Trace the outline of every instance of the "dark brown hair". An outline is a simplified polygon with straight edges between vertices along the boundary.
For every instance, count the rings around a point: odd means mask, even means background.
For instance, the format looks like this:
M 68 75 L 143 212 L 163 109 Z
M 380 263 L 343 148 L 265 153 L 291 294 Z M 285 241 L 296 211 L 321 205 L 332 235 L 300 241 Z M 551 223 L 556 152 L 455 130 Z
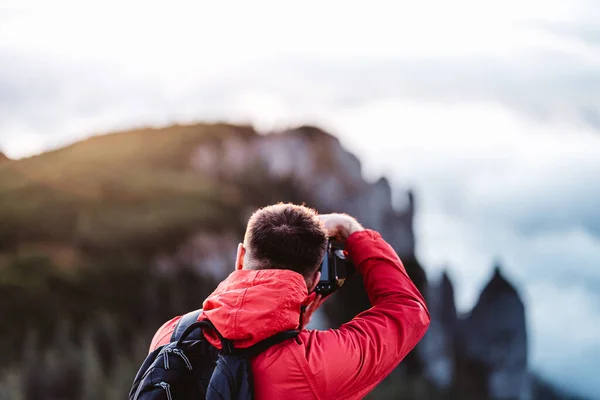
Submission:
M 308 207 L 301 205 L 279 203 L 257 210 L 251 217 L 248 223 L 244 243 L 254 265 L 248 267 L 255 269 L 286 269 L 296 271 L 308 279 L 317 270 L 326 251 L 327 237 L 316 211 Z

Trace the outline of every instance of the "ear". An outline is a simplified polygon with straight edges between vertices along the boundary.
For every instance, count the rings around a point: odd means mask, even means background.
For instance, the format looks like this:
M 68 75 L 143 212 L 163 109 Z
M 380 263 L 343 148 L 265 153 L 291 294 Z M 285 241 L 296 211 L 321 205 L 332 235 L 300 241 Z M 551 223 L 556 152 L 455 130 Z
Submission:
M 243 263 L 246 252 L 246 250 L 241 242 L 238 245 L 236 258 L 235 267 L 236 270 L 242 270 L 243 268 Z
M 319 270 L 317 270 L 314 274 L 312 278 L 312 281 L 309 288 L 308 289 L 308 293 L 312 293 L 315 289 L 320 279 L 321 275 L 321 271 Z

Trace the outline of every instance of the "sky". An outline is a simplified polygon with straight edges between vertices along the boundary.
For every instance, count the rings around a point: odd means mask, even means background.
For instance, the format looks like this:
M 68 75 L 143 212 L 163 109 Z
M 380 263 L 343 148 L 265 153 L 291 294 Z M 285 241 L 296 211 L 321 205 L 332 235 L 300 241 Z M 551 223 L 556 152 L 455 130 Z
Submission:
M 592 0 L 418 1 L 377 2 L 307 1 L 296 4 L 274 1 L 172 1 L 161 7 L 130 1 L 86 2 L 85 7 L 73 2 L 0 1 L 0 150 L 14 158 L 32 155 L 95 134 L 133 126 L 214 120 L 249 122 L 264 132 L 298 124 L 313 123 L 338 136 L 345 148 L 361 157 L 366 178 L 388 177 L 398 195 L 406 188 L 414 188 L 417 199 L 417 253 L 432 280 L 446 267 L 455 285 L 459 310 L 466 311 L 473 305 L 497 258 L 524 298 L 531 341 L 531 365 L 554 382 L 593 397 L 600 393 L 600 231 L 600 9 Z

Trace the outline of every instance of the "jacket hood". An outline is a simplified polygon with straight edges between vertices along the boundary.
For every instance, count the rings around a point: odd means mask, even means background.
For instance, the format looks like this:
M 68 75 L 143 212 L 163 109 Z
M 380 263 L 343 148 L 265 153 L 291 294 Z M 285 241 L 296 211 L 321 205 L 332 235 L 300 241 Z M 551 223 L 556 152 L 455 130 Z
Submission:
M 299 329 L 301 306 L 307 302 L 308 296 L 306 283 L 302 275 L 290 270 L 237 270 L 230 274 L 203 303 L 203 316 L 210 320 L 223 337 L 232 341 L 235 347 L 242 348 L 248 347 L 277 333 L 287 330 Z M 221 348 L 221 344 L 216 335 L 209 330 L 204 332 L 208 340 L 216 347 Z

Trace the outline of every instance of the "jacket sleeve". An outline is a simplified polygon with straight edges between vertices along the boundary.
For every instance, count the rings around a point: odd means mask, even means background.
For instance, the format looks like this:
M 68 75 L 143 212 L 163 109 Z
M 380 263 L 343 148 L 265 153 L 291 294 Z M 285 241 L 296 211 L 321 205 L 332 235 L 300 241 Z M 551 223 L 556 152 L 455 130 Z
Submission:
M 399 258 L 390 245 L 383 240 L 379 233 L 371 230 L 354 232 L 347 240 L 347 249 L 363 279 L 372 307 L 356 316 L 353 320 L 343 325 L 338 329 L 311 332 L 307 357 L 317 391 L 322 398 L 334 399 L 339 398 L 359 398 L 364 396 L 386 377 L 416 345 L 424 335 L 429 325 L 430 317 L 424 299 L 408 276 Z

